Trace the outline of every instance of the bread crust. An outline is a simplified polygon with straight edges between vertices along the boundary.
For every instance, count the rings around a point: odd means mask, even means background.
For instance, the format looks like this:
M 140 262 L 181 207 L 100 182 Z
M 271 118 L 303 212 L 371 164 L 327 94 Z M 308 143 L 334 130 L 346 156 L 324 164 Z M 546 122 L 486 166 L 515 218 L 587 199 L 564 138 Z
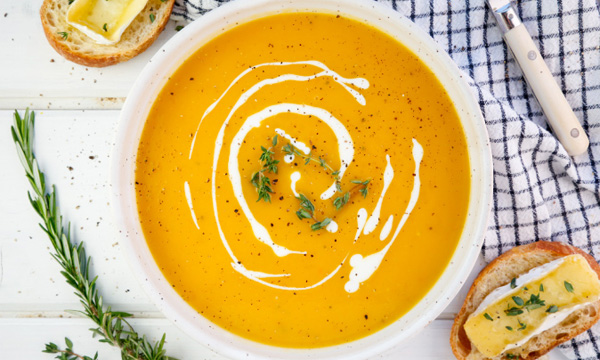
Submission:
M 464 330 L 464 325 L 470 314 L 474 312 L 485 297 L 493 290 L 510 282 L 512 278 L 517 277 L 533 268 L 562 257 L 574 254 L 583 255 L 600 280 L 600 266 L 593 257 L 576 247 L 556 242 L 539 241 L 511 249 L 494 260 L 483 269 L 473 283 L 455 320 L 451 329 L 450 342 L 454 354 L 458 360 L 480 360 L 489 359 L 473 348 Z M 573 338 L 588 329 L 600 319 L 600 300 L 576 311 L 558 325 L 566 329 L 557 332 L 558 326 L 545 331 L 529 340 L 526 344 L 511 350 L 511 354 L 520 354 L 520 360 L 531 360 L 536 359 L 545 354 L 557 345 Z M 502 354 L 494 359 L 505 359 Z M 575 323 L 575 319 L 584 319 Z
M 88 42 L 90 47 L 103 47 L 103 52 L 95 53 L 88 51 L 78 51 L 78 47 L 73 45 L 71 38 L 63 39 L 57 30 L 56 17 L 62 17 L 62 21 L 66 24 L 66 13 L 68 6 L 68 0 L 44 0 L 40 10 L 41 23 L 46 37 L 50 45 L 61 55 L 67 59 L 78 64 L 91 67 L 104 67 L 116 64 L 130 59 L 145 51 L 156 39 L 164 29 L 169 19 L 175 0 L 169 0 L 160 3 L 160 9 L 154 2 L 149 1 L 134 21 L 143 21 L 139 18 L 146 15 L 150 7 L 154 7 L 153 11 L 156 11 L 156 17 L 151 24 L 151 30 L 137 42 L 132 46 L 123 49 L 114 45 L 114 51 L 106 50 L 110 45 L 97 45 L 87 36 L 75 28 L 68 26 L 68 32 L 72 34 L 75 33 L 83 42 Z M 56 4 L 61 10 L 59 14 L 56 13 Z

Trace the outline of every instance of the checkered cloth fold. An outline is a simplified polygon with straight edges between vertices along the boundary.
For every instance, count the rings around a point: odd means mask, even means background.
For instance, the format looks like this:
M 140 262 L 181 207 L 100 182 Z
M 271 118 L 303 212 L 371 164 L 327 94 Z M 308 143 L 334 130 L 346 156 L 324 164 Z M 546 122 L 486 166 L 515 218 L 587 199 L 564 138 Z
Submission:
M 556 1 L 528 0 L 519 1 L 516 5 L 517 10 L 590 139 L 590 147 L 586 154 L 571 158 L 549 130 L 541 110 L 523 79 L 520 70 L 505 45 L 495 21 L 482 0 L 451 1 L 447 0 L 386 0 L 381 2 L 409 18 L 430 35 L 453 59 L 469 80 L 473 94 L 479 101 L 489 134 L 492 148 L 494 175 L 493 209 L 483 248 L 483 256 L 489 261 L 514 246 L 529 243 L 539 239 L 565 242 L 583 248 L 600 261 L 600 15 L 596 0 L 560 0 Z M 600 359 L 600 326 L 597 326 L 560 347 L 569 359 Z M 192 21 L 227 0 L 177 0 L 172 17 L 178 20 Z

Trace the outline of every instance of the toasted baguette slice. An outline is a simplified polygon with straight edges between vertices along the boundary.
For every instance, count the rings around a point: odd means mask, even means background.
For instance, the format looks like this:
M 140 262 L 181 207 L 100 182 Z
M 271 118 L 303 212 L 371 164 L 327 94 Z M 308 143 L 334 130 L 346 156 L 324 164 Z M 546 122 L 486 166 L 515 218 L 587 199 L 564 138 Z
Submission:
M 452 350 L 457 359 L 480 360 L 489 359 L 480 353 L 470 342 L 464 329 L 464 325 L 470 314 L 474 312 L 487 295 L 495 289 L 511 282 L 512 279 L 521 275 L 538 266 L 568 255 L 577 254 L 583 255 L 600 279 L 600 266 L 593 258 L 578 248 L 560 243 L 539 241 L 534 243 L 513 248 L 493 261 L 485 268 L 481 272 L 475 280 L 468 293 L 461 309 L 456 317 L 451 331 L 450 340 Z M 532 338 L 522 346 L 511 350 L 511 355 L 520 355 L 519 360 L 530 360 L 537 359 L 559 344 L 569 340 L 588 329 L 600 319 L 600 299 L 574 312 L 558 325 Z M 492 359 L 497 360 L 507 358 L 502 354 Z
M 44 0 L 40 10 L 41 20 L 45 34 L 51 46 L 60 54 L 69 60 L 82 65 L 93 67 L 104 67 L 128 60 L 141 53 L 151 45 L 166 25 L 171 13 L 175 0 L 149 0 L 145 7 L 136 17 L 123 33 L 120 41 L 113 45 L 101 45 L 96 43 L 90 38 L 66 22 L 66 15 L 69 5 L 69 0 Z M 155 20 L 151 21 L 150 14 L 154 14 Z M 67 34 L 65 39 L 62 32 Z

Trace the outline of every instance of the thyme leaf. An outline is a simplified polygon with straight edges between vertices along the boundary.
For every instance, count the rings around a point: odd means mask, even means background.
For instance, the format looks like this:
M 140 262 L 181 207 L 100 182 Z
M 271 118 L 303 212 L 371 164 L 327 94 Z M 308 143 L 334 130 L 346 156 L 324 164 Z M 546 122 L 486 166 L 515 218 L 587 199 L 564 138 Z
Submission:
M 271 202 L 271 196 L 274 192 L 271 187 L 271 179 L 264 173 L 272 173 L 277 174 L 279 161 L 273 158 L 274 153 L 270 148 L 268 149 L 261 145 L 262 152 L 259 159 L 262 165 L 262 169 L 252 174 L 250 181 L 257 190 L 258 196 L 257 202 L 263 200 L 266 202 Z M 273 143 L 277 142 L 276 138 L 274 138 Z
M 300 206 L 304 209 L 308 211 L 312 214 L 313 213 L 315 209 L 313 204 L 312 203 L 305 195 L 301 194 L 300 193 L 298 198 L 301 202 L 300 201 Z
M 346 192 L 345 194 L 334 199 L 333 203 L 336 209 L 336 210 L 340 210 L 343 206 L 347 204 L 350 198 L 350 192 Z
M 538 293 L 537 295 L 533 294 L 531 294 L 530 299 L 524 304 L 523 308 L 529 311 L 537 309 L 542 307 L 545 306 L 545 301 L 540 299 L 540 294 Z
M 520 309 L 515 307 L 513 307 L 506 310 L 505 311 L 506 315 L 509 316 L 515 316 L 519 315 L 523 313 L 523 310 Z
M 566 281 L 564 281 L 564 285 L 566 290 L 569 292 L 573 293 L 574 291 L 573 285 L 570 283 Z
M 304 209 L 301 209 L 296 212 L 296 213 L 299 219 L 301 220 L 305 219 L 309 219 L 312 218 L 312 214 L 308 211 Z
M 512 298 L 515 303 L 519 306 L 523 306 L 524 304 L 524 300 L 518 296 L 513 296 Z
M 301 151 L 289 142 L 281 146 L 281 152 L 286 156 L 297 156 L 304 160 L 305 165 L 314 162 L 329 172 L 334 179 L 335 183 L 336 191 L 342 194 L 333 199 L 333 205 L 338 211 L 349 202 L 353 192 L 358 190 L 365 198 L 368 193 L 368 185 L 371 180 L 350 180 L 355 186 L 348 191 L 344 192 L 341 185 L 340 170 L 334 170 L 322 156 L 315 157 L 312 153 L 306 154 Z M 262 168 L 251 176 L 250 181 L 257 190 L 258 196 L 258 201 L 263 200 L 270 203 L 273 191 L 270 180 L 266 174 L 271 173 L 277 174 L 279 161 L 274 159 L 275 154 L 274 149 L 280 142 L 277 134 L 271 140 L 272 147 L 268 148 L 261 146 L 261 154 L 258 160 L 262 163 Z M 305 195 L 300 194 L 297 198 L 300 202 L 300 209 L 295 212 L 299 220 L 312 219 L 315 223 L 311 225 L 311 230 L 317 230 L 325 228 L 333 219 L 327 218 L 321 221 L 315 216 L 315 207 Z
M 330 218 L 325 218 L 325 219 L 319 222 L 317 222 L 311 225 L 311 229 L 314 231 L 326 228 L 327 225 L 331 223 L 332 219 Z

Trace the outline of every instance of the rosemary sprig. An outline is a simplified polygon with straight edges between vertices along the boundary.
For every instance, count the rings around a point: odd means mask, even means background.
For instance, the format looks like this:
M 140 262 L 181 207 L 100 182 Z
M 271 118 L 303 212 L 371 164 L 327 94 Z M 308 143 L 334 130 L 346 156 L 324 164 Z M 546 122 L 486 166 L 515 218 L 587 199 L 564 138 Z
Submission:
M 76 354 L 73 350 L 73 343 L 69 338 L 65 338 L 66 348 L 65 350 L 61 350 L 56 344 L 50 343 L 46 344 L 46 348 L 42 352 L 46 353 L 55 354 L 59 354 L 54 358 L 61 360 L 98 360 L 98 352 L 96 352 L 93 358 L 88 356 Z
M 66 281 L 75 291 L 75 295 L 79 298 L 84 310 L 78 312 L 92 320 L 98 327 L 90 329 L 94 334 L 100 336 L 100 341 L 120 348 L 122 359 L 127 360 L 163 360 L 174 359 L 167 356 L 163 348 L 165 341 L 165 334 L 158 342 L 153 345 L 144 336 L 140 336 L 127 321 L 133 315 L 123 312 L 112 311 L 111 306 L 105 306 L 96 286 L 97 276 L 90 280 L 89 270 L 92 257 L 87 257 L 82 241 L 78 245 L 71 241 L 70 232 L 70 222 L 65 226 L 57 204 L 55 188 L 47 189 L 44 173 L 39 169 L 33 150 L 33 137 L 35 114 L 27 109 L 22 118 L 16 110 L 14 116 L 14 124 L 11 128 L 12 136 L 15 143 L 18 156 L 23 166 L 33 191 L 28 193 L 30 203 L 42 220 L 41 227 L 49 238 L 54 251 L 51 255 L 62 268 L 61 274 L 65 277 Z M 67 350 L 62 350 L 54 343 L 46 344 L 45 352 L 57 354 L 59 359 L 73 359 L 73 357 L 86 360 L 95 358 L 81 356 L 72 352 L 72 342 L 66 340 Z

